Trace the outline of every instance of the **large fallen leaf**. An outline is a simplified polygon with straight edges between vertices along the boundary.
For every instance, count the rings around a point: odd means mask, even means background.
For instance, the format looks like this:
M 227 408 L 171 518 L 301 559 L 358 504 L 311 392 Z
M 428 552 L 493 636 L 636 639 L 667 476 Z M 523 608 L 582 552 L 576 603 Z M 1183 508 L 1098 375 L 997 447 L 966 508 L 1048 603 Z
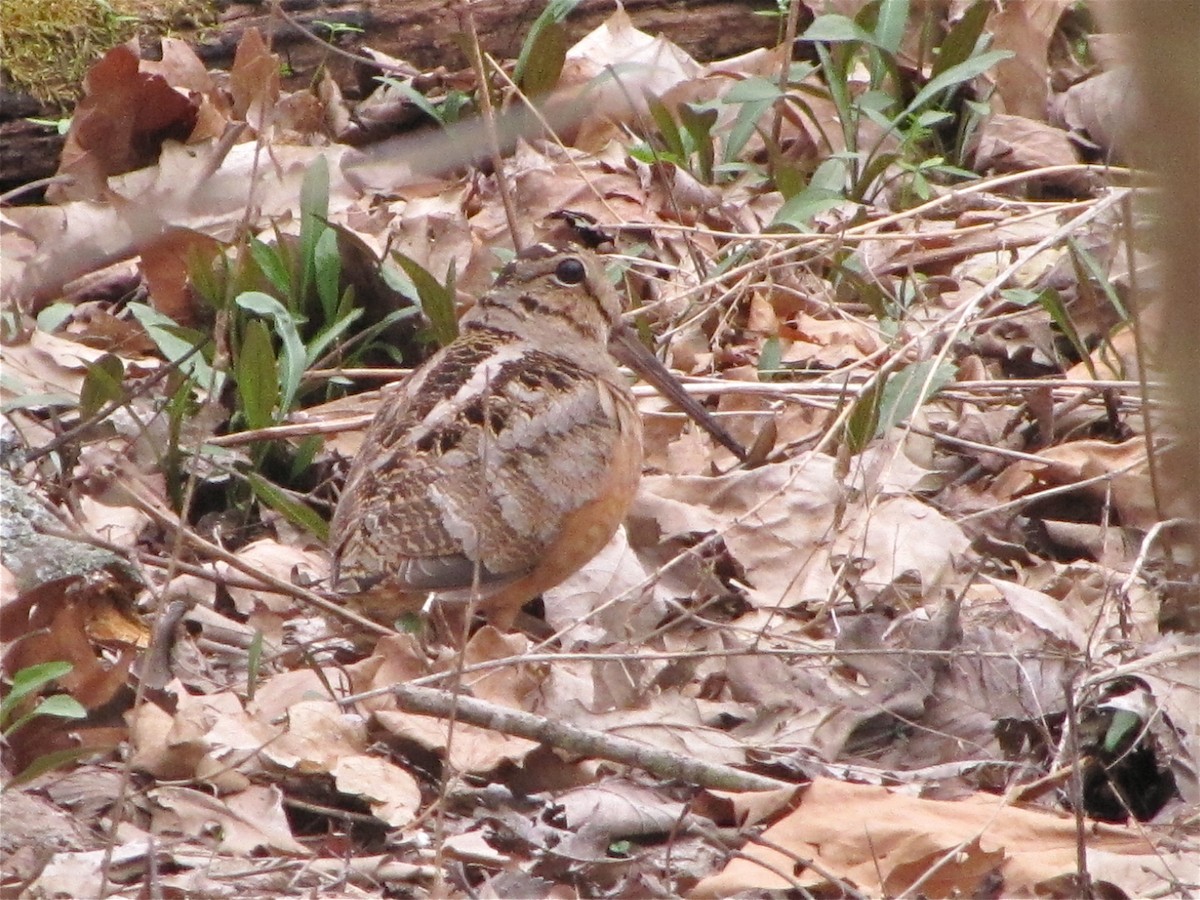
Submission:
M 390 734 L 398 738 L 411 741 L 428 750 L 448 753 L 450 765 L 458 772 L 479 774 L 492 771 L 505 762 L 518 762 L 539 745 L 535 742 L 456 722 L 451 733 L 450 723 L 437 718 L 393 711 L 380 711 L 375 714 L 378 721 Z
M 954 802 L 920 799 L 881 787 L 850 784 L 820 778 L 803 792 L 800 806 L 762 834 L 780 850 L 751 843 L 722 872 L 699 883 L 692 897 L 725 897 L 743 892 L 782 891 L 800 885 L 811 890 L 828 884 L 828 874 L 848 882 L 870 895 L 895 896 L 913 889 L 920 879 L 919 894 L 930 897 L 977 896 L 983 889 L 1005 896 L 1035 896 L 1043 884 L 1076 871 L 1076 829 L 1073 819 L 1006 806 L 1002 798 L 982 794 Z M 1111 881 L 1131 896 L 1146 896 L 1196 868 L 1181 854 L 1162 854 L 1137 830 L 1088 823 L 1085 835 L 1091 877 Z
M 600 646 L 631 640 L 650 631 L 665 613 L 665 603 L 653 597 L 648 586 L 639 588 L 648 574 L 629 546 L 623 527 L 598 555 L 565 581 L 544 593 L 545 619 L 556 631 L 564 629 L 563 650 L 569 650 L 581 644 Z
M 211 838 L 219 851 L 247 857 L 259 849 L 268 849 L 287 854 L 305 855 L 309 852 L 293 837 L 282 807 L 282 792 L 275 786 L 252 786 L 239 793 L 222 798 L 214 797 L 202 791 L 182 787 L 166 786 L 149 791 L 149 797 L 160 807 L 155 812 L 155 833 Z
M 646 477 L 630 517 L 635 549 L 660 566 L 667 561 L 661 551 L 647 546 L 651 534 L 663 539 L 689 534 L 721 533 L 728 551 L 744 571 L 750 602 L 760 608 L 792 607 L 832 596 L 842 580 L 834 560 L 851 558 L 872 588 L 880 588 L 914 572 L 925 591 L 937 586 L 952 570 L 954 556 L 965 551 L 968 542 L 957 526 L 935 509 L 907 496 L 884 497 L 872 507 L 867 504 L 840 511 L 848 493 L 835 472 L 834 458 L 813 453 L 797 461 L 764 466 L 719 477 Z M 877 476 L 865 472 L 859 475 L 878 482 Z
M 409 773 L 384 759 L 363 755 L 354 755 L 341 757 L 333 767 L 331 773 L 340 792 L 361 797 L 368 802 L 374 815 L 393 827 L 400 827 L 409 823 L 419 807 L 421 796 L 418 784 Z

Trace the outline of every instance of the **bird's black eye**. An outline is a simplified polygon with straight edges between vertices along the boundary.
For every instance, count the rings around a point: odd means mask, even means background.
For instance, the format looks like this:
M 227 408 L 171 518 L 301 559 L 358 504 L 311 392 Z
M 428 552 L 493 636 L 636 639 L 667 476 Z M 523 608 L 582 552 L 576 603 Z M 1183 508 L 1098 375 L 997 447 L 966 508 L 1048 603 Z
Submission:
M 586 276 L 586 269 L 582 261 L 577 258 L 571 257 L 560 261 L 555 270 L 555 279 L 563 285 L 576 285 L 582 283 Z

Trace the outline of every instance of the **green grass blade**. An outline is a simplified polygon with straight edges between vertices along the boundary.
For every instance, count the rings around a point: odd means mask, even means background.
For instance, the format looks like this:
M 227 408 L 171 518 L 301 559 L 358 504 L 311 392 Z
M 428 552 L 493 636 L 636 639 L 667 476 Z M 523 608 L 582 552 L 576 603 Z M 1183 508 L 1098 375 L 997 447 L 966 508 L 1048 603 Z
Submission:
M 909 103 L 901 116 L 913 115 L 937 97 L 941 92 L 970 80 L 985 72 L 999 62 L 1015 55 L 1008 51 L 989 51 L 970 58 L 943 71 L 928 82 Z
M 974 52 L 992 7 L 990 0 L 977 0 L 950 31 L 940 45 L 931 72 L 931 77 L 936 78 L 945 71 L 969 59 Z
M 433 336 L 439 346 L 444 346 L 454 340 L 458 333 L 458 326 L 455 305 L 455 293 L 453 287 L 455 276 L 453 264 L 447 278 L 447 284 L 443 285 L 427 270 L 414 260 L 398 251 L 392 251 L 393 258 L 412 282 L 418 294 L 417 299 L 430 324 Z
M 246 427 L 250 429 L 264 428 L 274 423 L 274 414 L 279 396 L 278 370 L 270 334 L 265 323 L 259 320 L 251 320 L 246 326 L 235 366 L 238 393 Z
M 530 97 L 544 92 L 556 86 L 565 58 L 566 47 L 565 34 L 561 24 L 579 4 L 580 0 L 551 0 L 533 24 L 523 43 L 513 74 L 513 79 Z
M 247 472 L 247 479 L 256 497 L 259 501 L 282 515 L 292 524 L 308 531 L 323 543 L 328 540 L 329 528 L 328 523 L 310 507 L 295 499 L 276 485 L 256 472 Z
M 5 724 L 16 706 L 25 698 L 34 694 L 50 683 L 70 673 L 73 669 L 73 664 L 63 661 L 54 661 L 32 665 L 18 670 L 12 677 L 12 685 L 7 695 L 0 703 L 0 725 Z
M 317 242 L 327 227 L 330 180 L 328 163 L 324 155 L 318 155 L 309 167 L 302 182 L 300 202 L 300 260 L 301 278 L 294 295 L 289 297 L 294 309 L 303 311 L 306 297 L 315 277 L 315 256 Z
M 910 13 L 910 0 L 881 0 L 874 35 L 876 46 L 893 56 L 899 51 L 904 32 Z
M 86 417 L 94 414 L 107 403 L 121 401 L 126 397 L 123 386 L 124 366 L 121 359 L 111 354 L 106 354 L 94 362 L 86 364 L 87 372 L 80 390 L 79 403 L 80 413 Z
M 313 260 L 315 281 L 319 300 L 325 321 L 330 322 L 335 320 L 340 296 L 341 258 L 337 234 L 334 229 L 325 227 L 318 238 L 314 250 Z
M 292 408 L 305 368 L 307 356 L 294 316 L 276 299 L 262 292 L 250 291 L 239 295 L 234 302 L 243 310 L 272 319 L 275 331 L 282 343 L 282 351 L 279 361 L 278 382 L 280 415 L 286 414 Z
M 906 367 L 894 373 L 888 380 L 881 394 L 878 420 L 873 437 L 879 437 L 892 427 L 900 425 L 907 421 L 917 409 L 954 379 L 955 367 L 947 362 L 936 366 L 936 360 L 926 360 Z

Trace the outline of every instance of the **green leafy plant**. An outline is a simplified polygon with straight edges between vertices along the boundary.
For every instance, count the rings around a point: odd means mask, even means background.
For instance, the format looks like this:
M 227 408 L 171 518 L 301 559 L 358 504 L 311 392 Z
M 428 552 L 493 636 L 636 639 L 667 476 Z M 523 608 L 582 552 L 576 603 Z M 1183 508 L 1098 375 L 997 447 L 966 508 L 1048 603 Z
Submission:
M 468 93 L 455 89 L 449 90 L 439 98 L 430 98 L 416 88 L 412 79 L 401 79 L 390 75 L 376 77 L 378 82 L 395 90 L 442 127 L 448 127 L 466 118 L 474 109 L 474 101 Z
M 907 421 L 919 406 L 934 395 L 954 378 L 954 367 L 946 362 L 935 366 L 936 360 L 926 360 L 902 368 L 876 380 L 870 389 L 857 399 L 846 424 L 844 439 L 851 453 L 858 453 L 865 449 L 871 441 L 883 435 L 891 428 Z
M 755 10 L 752 14 L 766 18 L 775 18 L 778 22 L 778 29 L 776 39 L 776 43 L 782 43 L 785 37 L 787 20 L 791 4 L 791 0 L 775 0 L 775 9 Z
M 811 43 L 819 65 L 795 64 L 789 74 L 787 91 L 764 79 L 747 79 L 728 91 L 723 101 L 743 106 L 727 140 L 727 151 L 737 152 L 756 128 L 762 134 L 769 157 L 768 174 L 787 201 L 772 223 L 778 228 L 804 229 L 816 214 L 846 200 L 863 201 L 893 185 L 896 206 L 912 205 L 931 196 L 931 183 L 974 176 L 961 166 L 969 140 L 987 111 L 986 104 L 968 99 L 957 101 L 960 87 L 1012 54 L 988 49 L 984 27 L 990 7 L 984 0 L 973 4 L 937 47 L 929 78 L 923 84 L 906 74 L 898 53 L 910 10 L 909 0 L 877 0 L 866 5 L 854 19 L 834 14 L 818 16 L 799 39 Z M 806 172 L 787 161 L 771 134 L 764 133 L 759 123 L 770 104 L 786 103 L 810 121 L 830 152 L 812 172 Z M 814 110 L 811 100 L 819 99 L 833 103 L 841 133 L 837 142 L 825 131 L 826 123 Z M 814 72 L 819 74 L 823 87 L 811 83 Z
M 72 720 L 86 718 L 87 710 L 71 696 L 63 693 L 56 693 L 42 698 L 31 707 L 34 698 L 54 681 L 68 675 L 74 667 L 69 663 L 56 661 L 27 666 L 14 674 L 10 690 L 0 703 L 0 733 L 6 741 L 35 719 L 44 717 Z M 1 791 L 5 791 L 25 783 L 42 774 L 65 765 L 94 750 L 87 747 L 72 747 L 39 756 L 2 786 Z
M 930 197 L 932 182 L 974 176 L 961 165 L 969 140 L 988 109 L 985 103 L 958 99 L 959 88 L 1012 54 L 1006 51 L 988 51 L 984 27 L 990 7 L 986 0 L 974 3 L 942 40 L 925 83 L 905 74 L 900 59 L 900 44 L 910 12 L 910 0 L 877 0 L 866 5 L 855 19 L 833 14 L 818 16 L 800 38 L 812 45 L 819 63 L 797 62 L 789 68 L 787 89 L 761 76 L 738 81 L 718 100 L 700 104 L 679 103 L 670 108 L 656 96 L 646 100 L 654 130 L 630 150 L 631 155 L 646 163 L 672 163 L 708 184 L 753 168 L 738 158 L 756 131 L 763 140 L 769 161 L 765 173 L 787 200 L 773 223 L 778 227 L 803 228 L 820 211 L 847 200 L 862 201 L 895 184 L 897 205 L 910 205 Z M 787 159 L 774 134 L 762 126 L 769 108 L 778 104 L 793 106 L 823 137 L 829 155 L 809 172 Z M 834 103 L 842 140 L 835 142 L 811 104 L 814 97 Z M 715 128 L 721 109 L 733 107 L 738 111 L 729 127 Z M 812 74 L 819 73 L 825 87 L 812 84 Z M 866 84 L 854 84 L 857 73 L 866 73 Z M 783 14 L 783 4 L 768 15 Z
M 648 109 L 658 129 L 657 134 L 630 149 L 630 155 L 647 163 L 670 162 L 688 171 L 705 183 L 713 183 L 716 154 L 715 140 L 712 130 L 718 118 L 718 103 L 695 104 L 679 103 L 672 112 L 658 97 L 647 97 Z
M 458 333 L 458 325 L 455 307 L 455 294 L 456 270 L 452 260 L 444 283 L 438 281 L 436 277 L 413 259 L 397 251 L 393 251 L 392 256 L 410 283 L 429 325 L 424 337 L 440 346 L 444 346 L 454 340 Z
M 1099 261 L 1074 238 L 1067 238 L 1068 257 L 1074 271 L 1074 283 L 1079 297 L 1086 300 L 1086 307 L 1095 311 L 1102 303 L 1111 308 L 1107 315 L 1117 329 L 1130 326 L 1131 317 Z M 1071 312 L 1071 308 L 1059 291 L 1052 287 L 1044 287 L 1040 289 L 1016 288 L 1001 290 L 1001 297 L 1018 306 L 1040 305 L 1050 317 L 1074 358 L 1083 364 L 1093 379 L 1100 378 L 1091 350 Z M 1121 354 L 1113 348 L 1111 334 L 1103 334 L 1099 341 L 1100 356 L 1116 371 L 1122 371 Z
M 360 34 L 365 33 L 365 29 L 359 26 L 348 23 L 323 20 L 314 20 L 312 24 L 316 28 L 323 30 L 326 38 L 331 40 L 342 34 Z
M 377 349 L 377 339 L 390 325 L 417 312 L 411 307 L 393 311 L 365 329 L 358 329 L 364 311 L 356 304 L 355 289 L 344 276 L 339 230 L 328 222 L 329 174 L 324 158 L 319 158 L 308 170 L 301 189 L 299 235 L 291 236 L 274 227 L 273 239 L 248 238 L 213 259 L 194 259 L 189 272 L 194 290 L 214 309 L 219 339 L 214 343 L 206 334 L 182 327 L 148 306 L 130 304 L 130 310 L 166 358 L 179 364 L 180 373 L 166 404 L 169 439 L 162 463 L 173 499 L 180 505 L 186 459 L 179 445 L 183 425 L 204 398 L 230 401 L 230 430 L 257 430 L 276 425 L 307 402 L 330 399 L 345 388 L 345 380 L 308 377 L 311 370 L 333 364 L 352 365 Z M 262 441 L 252 444 L 248 460 L 214 446 L 203 451 L 209 464 L 232 475 L 233 502 L 247 510 L 251 499 L 282 514 L 288 521 L 322 537 L 326 524 L 294 486 L 305 484 L 305 473 L 321 444 L 316 436 L 298 442 Z M 94 384 L 87 397 L 93 403 L 111 395 L 120 376 L 98 363 L 88 377 Z M 217 345 L 228 350 L 228 366 L 217 366 L 215 356 Z
M 884 172 L 895 163 L 908 162 L 908 175 L 926 180 L 931 174 L 969 175 L 956 166 L 971 129 L 978 124 L 977 108 L 966 106 L 957 137 L 945 152 L 930 152 L 940 139 L 934 128 L 955 121 L 948 107 L 957 89 L 1011 55 L 1008 51 L 988 51 L 983 31 L 990 5 L 977 1 L 946 36 L 937 51 L 929 80 L 923 84 L 908 83 L 902 74 L 898 54 L 910 8 L 909 0 L 880 0 L 865 7 L 854 20 L 838 15 L 823 15 L 815 19 L 800 39 L 813 45 L 829 95 L 837 111 L 845 150 L 830 159 L 841 170 L 844 195 L 853 200 L 865 200 L 884 185 Z M 863 70 L 868 77 L 861 90 L 851 89 L 851 74 Z M 864 140 L 866 120 L 877 126 L 877 133 Z M 915 187 L 918 196 L 925 187 Z
M 6 739 L 34 719 L 41 716 L 48 716 L 67 719 L 78 719 L 87 716 L 87 710 L 73 698 L 66 694 L 53 694 L 40 700 L 33 708 L 22 711 L 27 702 L 53 682 L 69 674 L 74 667 L 68 662 L 48 662 L 29 666 L 20 670 L 13 676 L 11 689 L 0 703 L 0 732 Z
M 355 287 L 344 285 L 338 229 L 328 223 L 329 175 L 325 159 L 319 156 L 306 174 L 301 191 L 299 236 L 292 238 L 275 229 L 273 242 L 251 238 L 233 253 L 220 259 L 221 271 L 215 277 L 193 270 L 193 284 L 227 322 L 235 405 L 234 428 L 260 429 L 280 422 L 308 396 L 328 389 L 328 383 L 307 383 L 305 372 L 332 358 L 349 365 L 368 351 L 375 336 L 398 320 L 415 312 L 411 309 L 397 310 L 357 336 L 352 333 L 364 312 L 355 302 Z M 191 373 L 200 380 L 205 373 Z
M 579 0 L 550 0 L 531 28 L 524 42 L 514 69 L 513 79 L 528 96 L 534 97 L 551 89 L 557 84 L 565 59 L 567 47 L 565 30 L 561 24 L 579 4 Z
M 54 129 L 58 135 L 62 136 L 67 134 L 70 128 L 71 122 L 71 117 L 67 116 L 56 119 L 52 119 L 31 117 L 27 117 L 27 121 L 35 124 Z

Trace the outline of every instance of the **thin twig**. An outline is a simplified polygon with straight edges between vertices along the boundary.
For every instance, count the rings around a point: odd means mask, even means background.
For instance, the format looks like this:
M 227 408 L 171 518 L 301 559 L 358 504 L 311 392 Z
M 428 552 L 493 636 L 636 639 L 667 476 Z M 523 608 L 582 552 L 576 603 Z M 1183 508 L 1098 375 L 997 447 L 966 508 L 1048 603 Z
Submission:
M 1074 695 L 1075 688 L 1072 675 L 1064 675 L 1062 685 L 1066 708 L 1066 746 L 1071 772 L 1069 786 L 1076 838 L 1076 880 L 1075 889 L 1080 897 L 1089 899 L 1094 896 L 1088 868 L 1086 835 L 1087 827 L 1083 805 L 1082 757 L 1078 734 L 1079 724 Z
M 458 6 L 459 22 L 464 25 L 467 33 L 472 65 L 476 73 L 483 123 L 493 170 L 493 178 L 499 194 L 515 249 L 519 251 L 525 245 L 524 231 L 516 211 L 507 180 L 504 176 L 503 160 L 497 127 L 496 113 L 492 103 L 490 83 L 472 10 L 468 2 Z
M 378 69 L 385 72 L 406 77 L 412 77 L 421 73 L 411 67 L 398 65 L 345 50 L 311 31 L 301 22 L 286 11 L 279 1 L 272 4 L 272 12 L 293 27 L 300 36 L 320 46 L 328 52 L 341 57 L 359 65 Z
M 1071 493 L 1089 486 L 1110 481 L 1139 467 L 1145 465 L 1145 459 L 1139 459 L 1117 469 L 1071 483 L 1035 492 L 1004 503 L 954 518 L 959 524 L 979 518 L 1002 513 L 1021 508 L 1035 502 L 1053 497 Z
M 324 612 L 358 626 L 367 632 L 382 635 L 394 635 L 394 631 L 376 623 L 314 592 L 298 586 L 265 572 L 219 546 L 206 540 L 184 525 L 130 490 L 129 497 L 131 504 L 149 516 L 159 525 L 211 558 L 221 560 L 236 570 L 273 590 L 293 597 Z
M 803 868 L 811 870 L 824 879 L 831 885 L 843 892 L 844 896 L 857 900 L 866 900 L 867 896 L 811 858 L 802 857 L 786 846 L 777 843 L 760 835 L 752 836 L 748 839 L 750 843 L 762 846 L 786 857 L 793 863 L 792 869 Z M 758 864 L 763 865 L 760 861 L 747 857 Z M 813 896 L 805 891 L 806 896 Z
M 29 463 L 36 461 L 76 439 L 139 396 L 148 393 L 150 389 L 169 374 L 179 369 L 181 365 L 197 353 L 205 346 L 207 342 L 199 342 L 176 360 L 172 361 L 161 367 L 138 386 L 135 391 L 106 403 L 95 412 L 41 447 L 29 450 L 23 461 Z
M 726 765 L 706 763 L 694 758 L 629 739 L 582 728 L 451 692 L 415 686 L 410 683 L 394 685 L 390 690 L 402 711 L 446 719 L 452 714 L 463 723 L 541 743 L 585 757 L 603 759 L 641 769 L 660 779 L 678 781 L 713 790 L 742 791 L 765 791 L 794 788 L 795 784 L 743 771 Z
M 59 174 L 24 183 L 0 195 L 0 206 L 9 204 L 13 200 L 20 196 L 37 190 L 41 188 L 59 184 L 67 185 L 76 183 L 75 176 L 67 174 Z
M 1189 524 L 1190 520 L 1182 518 L 1173 518 L 1167 520 L 1154 523 L 1144 536 L 1137 555 L 1128 575 L 1118 588 L 1119 593 L 1127 595 L 1132 588 L 1147 560 L 1151 548 L 1162 531 L 1167 528 L 1177 525 Z

